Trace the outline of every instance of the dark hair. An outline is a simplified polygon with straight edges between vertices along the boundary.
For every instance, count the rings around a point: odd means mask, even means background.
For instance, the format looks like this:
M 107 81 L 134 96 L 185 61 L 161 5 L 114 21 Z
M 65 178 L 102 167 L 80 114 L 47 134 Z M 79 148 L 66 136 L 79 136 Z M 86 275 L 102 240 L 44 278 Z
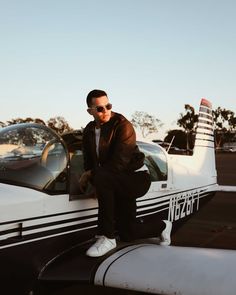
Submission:
M 94 98 L 98 98 L 102 96 L 107 96 L 106 92 L 102 90 L 95 89 L 95 90 L 90 91 L 87 96 L 86 103 L 87 101 L 87 105 L 89 108 L 92 104 L 92 99 Z

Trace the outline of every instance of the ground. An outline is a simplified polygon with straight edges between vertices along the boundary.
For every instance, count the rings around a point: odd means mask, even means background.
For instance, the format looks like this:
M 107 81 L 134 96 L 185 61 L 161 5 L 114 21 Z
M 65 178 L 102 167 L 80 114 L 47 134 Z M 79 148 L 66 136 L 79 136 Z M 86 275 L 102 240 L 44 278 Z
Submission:
M 217 193 L 211 201 L 185 224 L 172 238 L 172 245 L 190 246 L 214 248 L 232 249 L 236 250 L 236 219 L 235 215 L 236 201 L 236 193 Z M 218 183 L 225 185 L 236 185 L 236 153 L 221 153 L 216 155 L 216 162 L 218 174 Z

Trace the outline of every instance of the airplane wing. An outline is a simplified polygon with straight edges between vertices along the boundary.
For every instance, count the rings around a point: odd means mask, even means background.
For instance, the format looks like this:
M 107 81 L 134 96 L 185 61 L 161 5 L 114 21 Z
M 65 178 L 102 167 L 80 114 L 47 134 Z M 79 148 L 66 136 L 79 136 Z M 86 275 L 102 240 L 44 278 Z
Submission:
M 217 185 L 216 190 L 218 192 L 236 192 L 236 186 L 219 185 Z
M 127 244 L 121 243 L 116 250 L 112 251 L 104 257 L 96 258 L 87 257 L 84 253 L 87 246 L 84 245 L 76 247 L 52 260 L 41 273 L 39 279 L 40 283 L 52 285 L 54 283 L 57 287 L 61 284 L 68 286 L 78 284 L 78 291 L 81 284 L 88 284 L 136 291 L 140 291 L 148 293 L 174 295 L 174 294 L 215 295 L 235 295 L 236 285 L 235 274 L 236 256 L 234 250 L 168 246 L 160 246 L 156 244 Z

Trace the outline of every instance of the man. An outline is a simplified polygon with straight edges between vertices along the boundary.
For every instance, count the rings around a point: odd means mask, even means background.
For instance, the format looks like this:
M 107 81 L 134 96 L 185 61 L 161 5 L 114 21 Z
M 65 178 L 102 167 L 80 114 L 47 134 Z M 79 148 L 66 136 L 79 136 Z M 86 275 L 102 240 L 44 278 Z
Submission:
M 96 243 L 89 248 L 86 253 L 88 256 L 95 257 L 101 256 L 105 254 L 116 247 L 115 232 L 117 229 L 122 240 L 129 240 L 137 238 L 136 207 L 136 198 L 143 196 L 148 190 L 151 183 L 150 176 L 144 165 L 144 154 L 140 152 L 136 144 L 136 135 L 132 124 L 122 115 L 111 111 L 112 107 L 105 91 L 101 90 L 92 90 L 87 97 L 88 113 L 93 116 L 94 120 L 87 125 L 83 132 L 83 147 L 84 165 L 85 171 L 79 180 L 80 188 L 83 192 L 86 188 L 89 181 L 95 188 L 99 206 L 98 215 L 98 234 Z M 170 239 L 171 223 L 167 223 L 166 229 L 162 232 L 162 236 L 169 245 Z M 165 223 L 161 222 L 161 230 L 165 228 Z

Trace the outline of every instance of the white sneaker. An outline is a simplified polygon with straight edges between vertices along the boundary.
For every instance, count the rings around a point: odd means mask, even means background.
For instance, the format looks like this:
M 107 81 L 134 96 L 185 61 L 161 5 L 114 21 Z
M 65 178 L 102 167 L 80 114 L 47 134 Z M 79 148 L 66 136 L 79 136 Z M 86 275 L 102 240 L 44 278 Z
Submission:
M 94 244 L 87 250 L 86 255 L 92 257 L 99 257 L 104 255 L 108 252 L 116 247 L 116 239 L 110 239 L 105 236 L 100 236 Z
M 163 220 L 163 221 L 166 225 L 165 229 L 162 231 L 161 236 L 161 240 L 160 245 L 165 246 L 167 246 L 171 244 L 171 234 L 172 226 L 172 222 L 171 222 L 167 220 Z

